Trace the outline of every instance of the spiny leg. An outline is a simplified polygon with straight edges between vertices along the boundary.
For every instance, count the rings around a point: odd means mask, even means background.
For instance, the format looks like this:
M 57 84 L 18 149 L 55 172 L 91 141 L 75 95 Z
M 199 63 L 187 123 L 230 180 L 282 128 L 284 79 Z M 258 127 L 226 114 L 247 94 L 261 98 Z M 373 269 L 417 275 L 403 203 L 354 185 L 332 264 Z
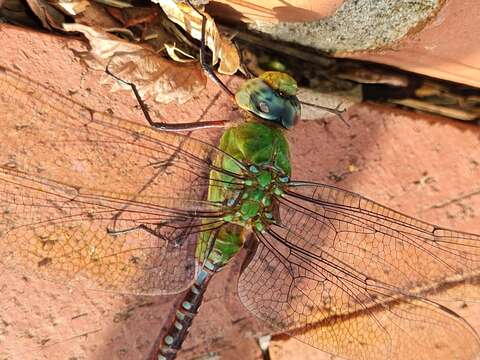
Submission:
M 154 121 L 150 115 L 149 111 L 147 106 L 141 97 L 135 84 L 126 81 L 120 78 L 114 74 L 110 71 L 107 64 L 106 73 L 108 74 L 117 80 L 131 87 L 136 99 L 139 104 L 143 114 L 145 118 L 151 127 L 164 131 L 180 132 L 181 131 L 190 131 L 202 129 L 211 128 L 225 127 L 228 122 L 227 120 L 219 120 L 198 122 L 194 122 L 178 123 L 174 124 Z
M 198 14 L 202 17 L 201 37 L 200 56 L 200 64 L 202 68 L 212 81 L 216 83 L 227 95 L 234 100 L 234 95 L 232 91 L 223 83 L 215 73 L 210 65 L 207 61 L 205 57 L 206 53 L 206 33 L 207 17 L 194 6 L 193 5 L 190 0 L 185 0 L 188 5 Z
M 197 122 L 178 123 L 174 124 L 154 121 L 150 115 L 147 106 L 141 97 L 135 84 L 128 82 L 120 78 L 111 72 L 107 64 L 106 73 L 113 77 L 117 80 L 131 87 L 136 99 L 140 106 L 145 118 L 151 127 L 164 131 L 180 132 L 181 131 L 189 131 L 212 128 L 222 128 L 226 126 L 229 120 L 220 120 Z M 206 59 L 206 33 L 207 17 L 193 6 L 189 0 L 185 2 L 196 12 L 202 17 L 201 41 L 200 54 L 200 64 L 203 70 L 210 78 L 214 82 L 234 101 L 234 94 L 217 76 L 209 64 Z
M 350 128 L 350 124 L 346 121 L 342 115 L 346 110 L 345 108 L 341 110 L 342 103 L 340 103 L 334 108 L 332 108 L 316 104 L 300 101 L 301 104 L 304 105 L 313 107 L 327 111 L 337 116 L 346 126 Z

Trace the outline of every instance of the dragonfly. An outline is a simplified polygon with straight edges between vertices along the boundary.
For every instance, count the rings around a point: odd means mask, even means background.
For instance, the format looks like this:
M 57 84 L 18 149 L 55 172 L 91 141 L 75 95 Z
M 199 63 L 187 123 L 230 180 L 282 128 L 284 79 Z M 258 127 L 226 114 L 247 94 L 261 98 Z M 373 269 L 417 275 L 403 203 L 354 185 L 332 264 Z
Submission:
M 480 236 L 435 226 L 402 214 L 356 194 L 336 187 L 294 178 L 288 144 L 281 126 L 252 120 L 226 128 L 217 146 L 191 136 L 165 132 L 89 108 L 64 97 L 16 72 L 3 68 L 0 72 L 0 103 L 3 109 L 2 130 L 6 135 L 1 147 L 0 188 L 0 265 L 32 276 L 110 291 L 145 295 L 182 294 L 180 305 L 171 311 L 170 322 L 152 350 L 151 358 L 174 359 L 199 308 L 210 280 L 244 249 L 248 253 L 238 278 L 238 297 L 247 310 L 276 332 L 284 332 L 320 350 L 348 359 L 472 359 L 480 353 L 480 343 L 476 331 L 457 314 L 436 301 L 448 287 L 463 288 L 471 299 L 479 298 L 473 284 L 480 268 Z M 285 97 L 296 110 L 296 100 L 289 95 Z M 248 93 L 249 82 L 238 91 Z
M 154 122 L 144 110 L 149 127 L 93 110 L 64 97 L 16 72 L 3 68 L 0 72 L 0 101 L 7 117 L 1 122 L 6 135 L 1 147 L 3 160 L 0 170 L 1 215 L 0 220 L 0 264 L 40 278 L 114 292 L 148 295 L 182 294 L 180 304 L 172 313 L 151 354 L 152 359 L 174 359 L 198 310 L 210 280 L 244 249 L 248 254 L 238 279 L 238 296 L 245 308 L 275 332 L 285 332 L 318 349 L 349 359 L 472 359 L 480 352 L 478 335 L 461 317 L 433 300 L 446 287 L 469 287 L 478 272 L 479 236 L 438 227 L 404 215 L 351 192 L 327 185 L 293 179 L 288 143 L 283 131 L 293 127 L 300 114 L 295 82 L 285 74 L 269 73 L 244 83 L 236 94 L 225 88 L 212 71 L 207 72 L 246 112 L 247 122 L 239 124 L 220 122 L 172 125 Z M 199 127 L 224 127 L 225 131 L 218 146 L 191 137 L 164 131 L 193 130 Z

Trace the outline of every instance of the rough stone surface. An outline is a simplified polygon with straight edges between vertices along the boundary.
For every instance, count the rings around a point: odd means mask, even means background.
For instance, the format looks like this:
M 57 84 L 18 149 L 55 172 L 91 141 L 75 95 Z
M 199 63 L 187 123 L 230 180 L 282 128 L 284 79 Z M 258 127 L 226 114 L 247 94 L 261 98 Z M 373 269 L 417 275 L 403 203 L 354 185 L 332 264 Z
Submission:
M 278 24 L 271 24 L 263 23 L 250 25 L 249 28 L 269 35 L 276 39 L 291 42 L 329 52 L 348 51 L 354 51 L 381 47 L 389 45 L 398 40 L 420 23 L 424 21 L 435 12 L 441 1 L 437 0 L 346 0 L 333 16 L 318 21 L 297 23 L 282 22 Z
M 410 34 L 389 48 L 341 55 L 364 60 L 378 62 L 397 67 L 410 71 L 442 79 L 461 83 L 480 88 L 480 53 L 479 49 L 480 29 L 480 2 L 476 0 L 466 0 L 460 1 L 448 0 L 435 16 L 421 31 Z
M 460 230 L 480 233 L 480 189 L 478 181 L 480 174 L 479 128 L 431 116 L 427 116 L 364 104 L 350 108 L 347 115 L 351 129 L 332 117 L 301 123 L 287 135 L 291 142 L 295 178 L 324 182 L 355 191 L 398 210 L 434 223 Z M 175 297 L 146 297 L 119 295 L 73 288 L 28 277 L 0 268 L 0 359 L 50 360 L 71 359 L 144 359 Z M 38 34 L 3 26 L 0 30 L 0 65 L 14 69 L 88 106 L 102 110 L 112 109 L 113 113 L 143 123 L 143 119 L 131 94 L 127 92 L 111 94 L 106 87 L 99 85 L 100 74 L 89 70 L 77 60 L 70 48 L 83 48 L 81 42 Z M 213 280 L 200 313 L 192 328 L 179 359 L 207 358 L 240 359 L 248 360 L 262 358 L 253 338 L 267 331 L 261 322 L 251 317 L 235 295 L 235 283 L 241 262 L 240 258 Z M 202 118 L 206 120 L 233 118 L 235 114 L 229 101 L 214 85 L 210 84 L 202 96 L 181 107 L 173 106 L 153 107 L 167 119 L 185 120 Z M 294 340 L 279 340 L 272 343 L 272 359 L 330 359 Z M 480 330 L 480 306 L 472 303 L 465 307 L 452 303 L 452 307 Z M 214 131 L 197 135 L 215 142 L 220 133 Z
M 439 1 L 429 0 L 414 1 L 404 0 L 399 1 L 393 0 L 363 0 L 359 1 L 349 0 L 332 16 L 316 22 L 268 24 L 252 26 L 256 30 L 266 33 L 277 39 L 307 46 L 324 51 L 332 51 L 339 57 L 348 57 L 391 65 L 409 71 L 480 88 L 480 53 L 478 49 L 478 40 L 480 36 L 480 2 L 473 0 L 456 1 L 452 0 Z

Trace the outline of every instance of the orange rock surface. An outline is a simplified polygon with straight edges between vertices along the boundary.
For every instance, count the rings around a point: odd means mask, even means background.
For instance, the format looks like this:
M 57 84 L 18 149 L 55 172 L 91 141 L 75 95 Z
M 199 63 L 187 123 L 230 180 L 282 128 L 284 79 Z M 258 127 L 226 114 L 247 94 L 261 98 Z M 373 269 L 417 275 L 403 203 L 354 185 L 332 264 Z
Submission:
M 275 0 L 215 0 L 210 2 L 207 8 L 210 14 L 235 22 L 240 20 L 248 22 L 253 21 L 275 22 L 284 21 L 312 21 L 321 19 L 334 13 L 337 8 L 343 3 L 343 0 L 293 0 L 289 1 Z
M 391 48 L 380 50 L 376 50 L 344 55 L 348 57 L 378 62 L 398 67 L 410 71 L 427 75 L 433 77 L 465 84 L 476 87 L 480 87 L 480 48 L 479 44 L 480 34 L 480 2 L 473 0 L 455 1 L 449 0 L 427 24 L 423 29 L 418 32 L 413 31 L 397 44 L 392 44 Z
M 480 233 L 480 200 L 478 180 L 480 176 L 480 150 L 477 127 L 440 118 L 369 105 L 357 105 L 347 112 L 350 129 L 334 118 L 317 121 L 302 122 L 288 134 L 291 144 L 295 178 L 324 182 L 355 191 L 398 210 L 431 222 L 456 229 Z M 28 277 L 1 269 L 0 274 L 0 358 L 29 360 L 100 359 L 144 359 L 175 297 L 124 296 L 73 288 Z M 145 123 L 133 97 L 129 92 L 111 94 L 106 87 L 99 84 L 100 73 L 87 69 L 70 49 L 85 49 L 80 42 L 0 25 L 0 65 L 11 68 L 79 102 L 100 110 L 111 110 L 116 115 Z M 178 359 L 194 359 L 215 352 L 225 359 L 261 359 L 253 337 L 266 332 L 261 322 L 251 317 L 235 296 L 235 282 L 241 262 L 236 261 L 213 280 L 198 317 Z M 205 120 L 226 119 L 235 116 L 230 102 L 211 82 L 201 97 L 181 106 L 152 106 L 152 111 L 161 113 L 165 119 L 181 121 L 201 118 Z M 327 359 L 331 358 L 293 340 L 272 342 L 272 360 L 301 359 Z M 480 305 L 471 303 L 465 308 L 453 302 L 452 306 L 480 331 Z M 200 135 L 209 141 L 215 141 L 220 133 L 213 131 Z M 333 174 L 344 178 L 335 184 Z M 229 84 L 234 88 L 236 79 Z

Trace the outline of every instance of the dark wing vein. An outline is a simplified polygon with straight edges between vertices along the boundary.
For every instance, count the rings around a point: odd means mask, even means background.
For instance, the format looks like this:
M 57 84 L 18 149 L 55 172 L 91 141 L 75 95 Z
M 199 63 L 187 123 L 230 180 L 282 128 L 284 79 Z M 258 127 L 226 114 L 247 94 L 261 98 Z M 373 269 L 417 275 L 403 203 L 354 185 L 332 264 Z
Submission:
M 277 199 L 278 213 L 275 224 L 263 233 L 256 233 L 259 246 L 239 279 L 239 296 L 249 310 L 279 331 L 286 331 L 301 340 L 322 350 L 351 359 L 473 359 L 480 351 L 480 344 L 476 333 L 463 319 L 430 298 L 479 297 L 480 291 L 474 284 L 480 265 L 480 236 L 447 230 L 428 224 L 394 211 L 353 193 L 321 184 L 292 182 L 285 195 Z
M 118 291 L 148 294 L 160 294 L 180 291 L 188 286 L 195 274 L 195 246 L 200 232 L 222 226 L 223 204 L 206 201 L 209 186 L 222 186 L 219 182 L 210 184 L 210 171 L 217 169 L 212 164 L 215 159 L 229 156 L 212 146 L 199 140 L 171 133 L 160 133 L 141 125 L 90 109 L 12 71 L 0 69 L 0 102 L 3 135 L 0 152 L 0 264 L 55 281 L 81 281 L 87 286 Z M 229 174 L 235 179 L 241 180 L 242 174 Z

